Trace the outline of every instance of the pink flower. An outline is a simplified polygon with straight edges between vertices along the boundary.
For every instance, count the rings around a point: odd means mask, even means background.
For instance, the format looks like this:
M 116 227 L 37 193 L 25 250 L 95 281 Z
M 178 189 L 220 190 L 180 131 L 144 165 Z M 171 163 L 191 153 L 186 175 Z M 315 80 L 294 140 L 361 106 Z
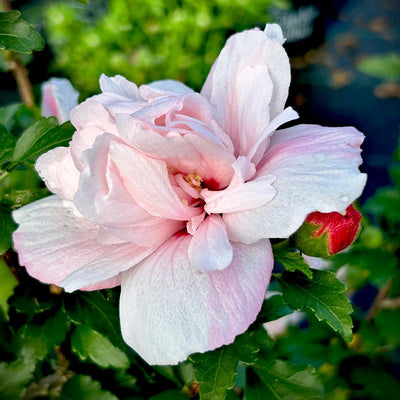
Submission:
M 55 116 L 60 124 L 64 123 L 70 119 L 69 115 L 71 110 L 78 104 L 78 100 L 79 94 L 68 80 L 64 78 L 53 78 L 42 84 L 41 88 L 42 92 L 42 115 L 46 117 Z
M 294 233 L 311 211 L 342 211 L 361 194 L 366 178 L 358 169 L 363 135 L 353 128 L 327 128 L 315 125 L 303 125 L 276 131 L 280 125 L 298 116 L 291 108 L 284 108 L 290 80 L 290 70 L 288 58 L 282 46 L 282 33 L 278 25 L 267 25 L 266 31 L 252 30 L 234 35 L 229 39 L 215 63 L 200 94 L 175 81 L 159 81 L 139 87 L 120 76 L 100 78 L 102 93 L 87 100 L 72 110 L 70 120 L 77 129 L 69 147 L 51 150 L 39 158 L 36 168 L 54 195 L 31 204 L 15 212 L 15 219 L 20 225 L 13 238 L 22 263 L 31 275 L 42 281 L 63 286 L 68 291 L 79 289 L 90 290 L 121 285 L 120 313 L 122 334 L 125 340 L 150 364 L 176 364 L 195 352 L 204 352 L 231 342 L 255 320 L 263 301 L 273 266 L 273 258 L 269 238 L 284 238 Z

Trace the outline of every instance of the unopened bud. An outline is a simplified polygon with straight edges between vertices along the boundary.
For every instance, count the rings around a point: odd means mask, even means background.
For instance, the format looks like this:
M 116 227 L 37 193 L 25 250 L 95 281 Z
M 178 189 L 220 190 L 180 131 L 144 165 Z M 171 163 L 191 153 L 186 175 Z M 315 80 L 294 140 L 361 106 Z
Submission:
M 346 210 L 345 216 L 338 212 L 324 213 L 318 212 L 314 212 L 308 215 L 306 220 L 294 235 L 294 240 L 297 247 L 300 251 L 307 255 L 317 257 L 328 257 L 337 253 L 346 248 L 355 241 L 360 230 L 362 215 L 351 204 Z

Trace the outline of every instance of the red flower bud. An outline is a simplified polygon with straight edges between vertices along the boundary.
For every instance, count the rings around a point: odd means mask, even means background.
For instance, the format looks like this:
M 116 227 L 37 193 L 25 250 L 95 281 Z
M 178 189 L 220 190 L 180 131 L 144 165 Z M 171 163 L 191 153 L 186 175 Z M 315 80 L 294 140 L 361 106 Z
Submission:
M 346 215 L 336 212 L 328 213 L 314 212 L 308 215 L 304 223 L 294 235 L 295 244 L 304 254 L 316 257 L 327 257 L 336 254 L 344 249 L 354 242 L 360 230 L 362 215 L 351 204 L 346 210 Z

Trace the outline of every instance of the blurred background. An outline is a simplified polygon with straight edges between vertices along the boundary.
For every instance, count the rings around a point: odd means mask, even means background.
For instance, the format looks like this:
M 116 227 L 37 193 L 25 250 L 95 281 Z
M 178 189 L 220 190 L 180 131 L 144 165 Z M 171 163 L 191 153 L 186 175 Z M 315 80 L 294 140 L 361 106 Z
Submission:
M 367 136 L 364 146 L 364 168 L 370 177 L 362 201 L 370 196 L 377 187 L 388 184 L 389 178 L 387 171 L 399 132 L 400 106 L 400 2 L 392 0 L 310 0 L 203 0 L 143 0 L 139 2 L 120 0 L 92 0 L 86 5 L 74 0 L 16 0 L 11 4 L 44 35 L 46 42 L 45 50 L 23 58 L 28 67 L 31 81 L 39 99 L 39 84 L 51 76 L 67 76 L 81 93 L 81 100 L 99 91 L 98 80 L 101 73 L 109 75 L 122 74 L 139 85 L 152 80 L 170 78 L 181 80 L 193 88 L 199 90 L 212 64 L 228 36 L 235 32 L 256 26 L 263 27 L 268 20 L 280 23 L 287 39 L 286 48 L 291 58 L 293 80 L 288 103 L 300 113 L 302 122 L 331 126 L 354 125 Z M 0 105 L 20 100 L 14 81 L 0 52 Z

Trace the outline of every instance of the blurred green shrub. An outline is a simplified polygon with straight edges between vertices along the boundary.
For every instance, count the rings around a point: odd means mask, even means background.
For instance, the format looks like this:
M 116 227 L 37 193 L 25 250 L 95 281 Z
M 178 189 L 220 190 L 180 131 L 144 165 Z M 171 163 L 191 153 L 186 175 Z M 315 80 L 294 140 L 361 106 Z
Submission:
M 262 26 L 269 20 L 269 6 L 283 7 L 287 5 L 288 0 L 164 0 L 143 0 L 139 2 L 120 0 L 110 0 L 107 6 L 101 11 L 101 2 L 96 1 L 82 7 L 75 2 L 52 3 L 45 9 L 45 22 L 48 42 L 55 55 L 55 68 L 62 71 L 84 95 L 98 91 L 98 79 L 101 73 L 109 75 L 121 74 L 138 84 L 165 78 L 177 79 L 196 89 L 200 88 L 212 64 L 230 33 L 253 27 L 257 25 Z

